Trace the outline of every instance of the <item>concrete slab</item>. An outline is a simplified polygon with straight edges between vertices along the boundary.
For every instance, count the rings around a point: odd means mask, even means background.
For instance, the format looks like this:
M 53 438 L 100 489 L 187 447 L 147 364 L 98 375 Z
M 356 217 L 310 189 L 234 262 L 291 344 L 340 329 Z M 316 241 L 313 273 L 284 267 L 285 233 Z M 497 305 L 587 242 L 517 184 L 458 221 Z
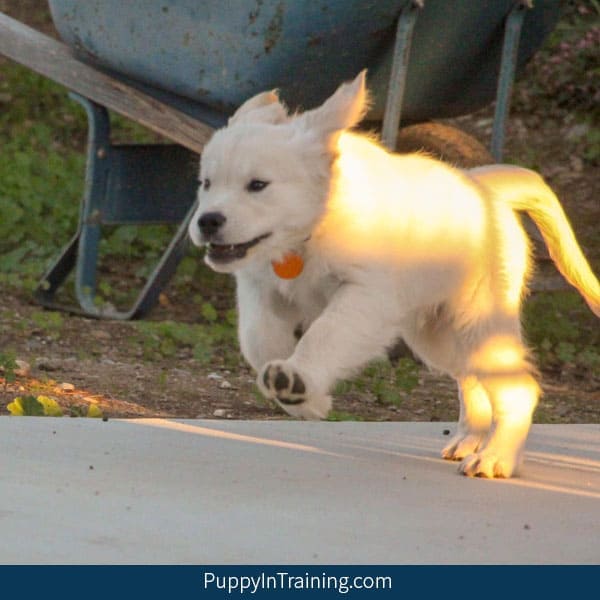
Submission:
M 537 425 L 532 430 L 523 477 L 506 481 L 471 480 L 457 475 L 455 465 L 437 458 L 446 439 L 442 432 L 455 426 L 441 423 L 344 423 L 123 420 L 66 419 L 5 417 L 0 420 L 0 563 L 219 564 L 377 564 L 600 563 L 600 425 Z

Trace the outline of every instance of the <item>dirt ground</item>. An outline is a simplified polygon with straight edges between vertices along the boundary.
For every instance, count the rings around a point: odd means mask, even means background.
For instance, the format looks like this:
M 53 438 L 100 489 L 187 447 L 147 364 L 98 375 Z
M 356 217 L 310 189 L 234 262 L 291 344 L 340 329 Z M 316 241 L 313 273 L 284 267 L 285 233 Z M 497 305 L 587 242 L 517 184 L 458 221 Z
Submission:
M 35 324 L 31 317 L 40 310 L 27 294 L 2 292 L 0 296 L 1 347 L 14 349 L 18 358 L 30 366 L 12 383 L 0 381 L 0 412 L 6 413 L 5 407 L 16 395 L 41 394 L 53 397 L 64 407 L 97 404 L 108 417 L 152 416 L 198 418 L 273 419 L 287 418 L 281 411 L 256 393 L 253 375 L 240 356 L 235 363 L 216 361 L 204 366 L 192 357 L 191 349 L 183 348 L 171 356 L 148 360 L 136 339 L 134 327 L 131 323 L 92 320 L 76 316 L 66 316 L 58 332 Z M 598 273 L 600 257 L 592 243 L 600 222 L 600 206 L 597 168 L 586 164 L 578 157 L 574 143 L 564 143 L 572 134 L 572 124 L 533 113 L 512 115 L 508 132 L 507 155 L 514 158 L 529 156 L 533 150 L 542 173 L 558 193 L 587 254 Z M 397 405 L 382 404 L 369 392 L 344 394 L 336 399 L 336 412 L 367 420 L 387 420 L 454 421 L 458 415 L 455 387 L 452 380 L 420 369 L 418 385 Z M 576 374 L 567 371 L 543 373 L 545 394 L 536 414 L 536 421 L 600 423 L 600 373 Z M 149 316 L 156 321 L 165 319 L 194 323 L 198 321 L 198 308 L 180 292 L 166 287 L 161 304 Z M 491 111 L 485 110 L 478 114 L 458 119 L 453 122 L 487 144 L 491 127 Z M 25 3 L 0 0 L 0 9 L 46 31 L 50 29 L 46 15 L 24 10 Z M 557 276 L 550 266 L 540 270 L 540 284 L 551 288 Z M 229 284 L 219 293 L 228 295 L 230 304 L 233 287 Z

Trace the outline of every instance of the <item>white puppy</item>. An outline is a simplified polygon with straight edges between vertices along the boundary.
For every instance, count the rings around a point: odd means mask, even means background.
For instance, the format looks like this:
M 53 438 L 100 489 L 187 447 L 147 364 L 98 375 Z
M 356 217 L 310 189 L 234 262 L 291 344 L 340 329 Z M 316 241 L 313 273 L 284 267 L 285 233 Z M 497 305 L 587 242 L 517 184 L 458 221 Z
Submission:
M 260 391 L 280 404 L 293 417 L 324 418 L 332 405 L 329 393 L 336 380 L 347 377 L 371 359 L 381 356 L 401 337 L 425 363 L 454 377 L 459 386 L 460 416 L 457 434 L 442 452 L 446 459 L 461 460 L 460 472 L 470 476 L 511 477 L 518 466 L 540 391 L 521 335 L 520 306 L 529 270 L 529 245 L 516 212 L 527 211 L 539 227 L 557 265 L 568 281 L 579 289 L 593 311 L 600 316 L 600 287 L 582 254 L 556 197 L 536 173 L 506 164 L 462 171 L 422 154 L 397 155 L 387 151 L 371 137 L 347 131 L 361 120 L 367 106 L 364 71 L 351 83 L 342 85 L 321 107 L 291 117 L 271 91 L 248 100 L 206 146 L 202 159 L 198 210 L 189 228 L 193 243 L 207 246 L 206 263 L 217 271 L 234 273 L 237 284 L 240 346 L 245 357 L 258 374 Z

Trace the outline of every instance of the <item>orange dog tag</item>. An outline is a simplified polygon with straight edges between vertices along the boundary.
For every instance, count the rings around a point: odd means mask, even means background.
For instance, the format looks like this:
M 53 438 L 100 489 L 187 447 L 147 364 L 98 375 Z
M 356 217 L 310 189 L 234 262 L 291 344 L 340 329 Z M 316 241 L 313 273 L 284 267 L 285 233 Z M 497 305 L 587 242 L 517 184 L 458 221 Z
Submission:
M 300 255 L 293 253 L 289 253 L 284 256 L 283 261 L 272 261 L 272 266 L 274 271 L 277 276 L 283 279 L 292 279 L 297 277 L 303 272 L 304 262 Z

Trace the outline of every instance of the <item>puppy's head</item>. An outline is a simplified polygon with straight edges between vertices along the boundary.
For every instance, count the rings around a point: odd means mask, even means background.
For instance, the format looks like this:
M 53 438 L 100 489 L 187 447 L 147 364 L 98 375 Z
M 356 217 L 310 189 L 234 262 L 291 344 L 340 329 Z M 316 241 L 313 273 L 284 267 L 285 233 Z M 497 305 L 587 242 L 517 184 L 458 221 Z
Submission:
M 289 115 L 274 92 L 264 92 L 245 102 L 230 119 L 227 126 L 215 133 L 202 154 L 197 210 L 189 226 L 190 237 L 195 244 L 208 246 L 204 261 L 216 271 L 233 272 L 254 261 L 280 260 L 283 255 L 309 237 L 313 228 L 325 210 L 339 133 L 359 123 L 366 109 L 365 71 L 352 82 L 344 84 L 320 107 L 297 115 Z

